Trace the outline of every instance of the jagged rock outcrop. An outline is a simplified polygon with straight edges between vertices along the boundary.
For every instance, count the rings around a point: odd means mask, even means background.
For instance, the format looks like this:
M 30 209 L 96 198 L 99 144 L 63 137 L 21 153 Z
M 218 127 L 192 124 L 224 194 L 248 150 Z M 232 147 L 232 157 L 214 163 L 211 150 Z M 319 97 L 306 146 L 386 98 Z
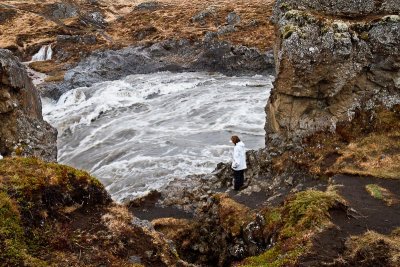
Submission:
M 57 98 L 64 92 L 70 89 L 83 86 L 88 86 L 94 83 L 110 80 L 115 80 L 133 74 L 140 74 L 151 73 L 159 71 L 171 71 L 175 72 L 190 71 L 215 71 L 223 73 L 227 75 L 250 75 L 266 73 L 272 71 L 273 65 L 271 58 L 266 54 L 261 52 L 257 49 L 244 46 L 236 46 L 226 42 L 222 42 L 215 40 L 208 42 L 192 42 L 188 40 L 167 40 L 148 46 L 135 46 L 129 47 L 119 50 L 108 50 L 95 52 L 90 56 L 81 61 L 76 67 L 65 73 L 65 81 L 60 85 L 47 85 L 43 90 L 45 96 Z
M 54 163 L 47 163 L 35 158 L 14 157 L 0 160 L 0 266 L 133 266 L 192 266 L 180 259 L 168 240 L 154 230 L 150 224 L 133 217 L 126 207 L 112 202 L 111 198 L 101 183 L 86 172 Z
M 330 1 L 300 1 L 282 0 L 276 2 L 273 20 L 276 26 L 276 37 L 275 56 L 277 76 L 269 102 L 266 108 L 267 118 L 266 127 L 267 143 L 298 142 L 305 136 L 320 130 L 335 129 L 338 122 L 344 122 L 352 119 L 355 110 L 371 110 L 379 105 L 389 108 L 400 102 L 400 19 L 398 15 L 400 4 L 399 0 L 385 1 L 339 1 L 332 5 Z
M 40 100 L 39 95 L 32 83 L 25 68 L 11 52 L 0 48 L 0 126 L 0 155 L 7 156 L 14 154 L 27 156 L 27 155 L 39 157 L 51 161 L 55 161 L 57 157 L 57 150 L 56 145 L 57 131 L 43 120 Z

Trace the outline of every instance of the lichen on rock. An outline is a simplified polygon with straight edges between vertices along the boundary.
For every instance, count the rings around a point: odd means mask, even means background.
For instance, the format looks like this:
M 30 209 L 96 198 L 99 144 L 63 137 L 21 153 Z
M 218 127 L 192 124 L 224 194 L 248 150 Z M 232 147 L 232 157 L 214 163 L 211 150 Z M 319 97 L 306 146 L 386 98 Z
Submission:
M 289 142 L 300 143 L 303 138 L 320 130 L 333 129 L 338 122 L 351 120 L 353 112 L 356 108 L 368 110 L 380 104 L 388 108 L 400 102 L 400 93 L 397 83 L 399 71 L 400 24 L 393 8 L 381 11 L 391 1 L 384 1 L 381 7 L 374 6 L 375 1 L 370 1 L 360 6 L 358 1 L 342 1 L 332 8 L 322 1 L 295 1 L 276 1 L 273 19 L 277 27 L 277 43 L 275 48 L 277 76 L 269 102 L 266 108 L 267 118 L 266 127 L 267 143 L 283 144 Z M 367 14 L 382 18 L 373 20 L 359 19 L 348 20 L 340 16 L 353 13 L 362 17 Z
M 15 155 L 34 156 L 42 158 L 51 161 L 55 161 L 57 157 L 56 139 L 57 135 L 57 131 L 43 120 L 41 103 L 39 94 L 28 75 L 26 69 L 12 53 L 8 50 L 0 49 L 0 122 L 1 126 L 0 131 L 0 153 L 5 156 Z

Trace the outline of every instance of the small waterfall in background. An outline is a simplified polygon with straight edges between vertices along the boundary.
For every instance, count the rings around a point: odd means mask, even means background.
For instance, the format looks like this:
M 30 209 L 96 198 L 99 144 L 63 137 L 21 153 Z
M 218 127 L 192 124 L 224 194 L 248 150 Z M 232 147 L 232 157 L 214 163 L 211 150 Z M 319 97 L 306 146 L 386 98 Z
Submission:
M 50 45 L 46 45 L 42 46 L 38 52 L 34 55 L 32 56 L 32 60 L 30 61 L 40 61 L 51 60 L 52 58 L 53 51 L 51 45 L 50 43 Z

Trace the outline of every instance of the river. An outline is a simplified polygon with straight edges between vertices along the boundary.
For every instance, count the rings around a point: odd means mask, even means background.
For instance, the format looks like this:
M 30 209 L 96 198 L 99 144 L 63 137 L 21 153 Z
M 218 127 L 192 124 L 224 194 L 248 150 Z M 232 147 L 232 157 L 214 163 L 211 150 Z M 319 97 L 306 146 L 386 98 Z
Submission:
M 120 80 L 98 83 L 88 87 L 77 88 L 67 92 L 56 102 L 49 99 L 43 99 L 43 112 L 45 119 L 58 129 L 58 156 L 59 162 L 86 170 L 101 180 L 115 201 L 121 201 L 138 197 L 154 189 L 161 189 L 173 178 L 195 174 L 211 172 L 220 161 L 230 161 L 232 146 L 229 141 L 231 135 L 235 134 L 240 136 L 248 149 L 256 149 L 264 146 L 264 132 L 265 114 L 264 109 L 272 86 L 273 76 L 228 77 L 221 74 L 200 72 L 188 73 L 177 73 L 163 72 L 159 73 L 130 75 Z

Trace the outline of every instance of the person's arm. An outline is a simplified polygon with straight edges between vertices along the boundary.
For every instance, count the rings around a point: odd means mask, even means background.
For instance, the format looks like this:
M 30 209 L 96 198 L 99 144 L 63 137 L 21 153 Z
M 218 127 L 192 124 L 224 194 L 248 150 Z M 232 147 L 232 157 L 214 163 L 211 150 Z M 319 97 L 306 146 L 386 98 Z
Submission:
M 233 168 L 237 168 L 239 166 L 240 158 L 240 152 L 238 147 L 235 147 L 234 150 L 233 157 L 233 161 L 232 166 Z

